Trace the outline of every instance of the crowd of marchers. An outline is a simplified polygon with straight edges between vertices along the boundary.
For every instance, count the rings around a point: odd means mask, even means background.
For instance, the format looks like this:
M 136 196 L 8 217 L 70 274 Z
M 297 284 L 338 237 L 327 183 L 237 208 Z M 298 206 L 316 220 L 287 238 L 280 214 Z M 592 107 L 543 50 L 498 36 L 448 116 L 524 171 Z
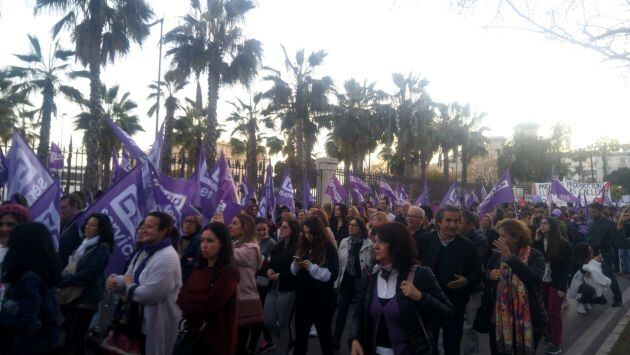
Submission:
M 292 212 L 287 206 L 279 206 L 276 219 L 258 217 L 257 201 L 250 198 L 242 212 L 227 222 L 217 213 L 205 226 L 198 215 L 185 215 L 177 222 L 164 212 L 150 212 L 136 228 L 135 245 L 122 274 L 106 274 L 115 241 L 111 218 L 99 212 L 85 217 L 79 226 L 76 217 L 85 207 L 79 195 L 72 193 L 61 198 L 62 233 L 57 247 L 46 226 L 32 220 L 23 198 L 15 196 L 0 206 L 0 354 L 85 354 L 87 350 L 103 354 L 307 354 L 310 336 L 317 336 L 322 354 L 331 355 L 344 348 L 353 355 L 478 354 L 482 334 L 487 334 L 492 354 L 533 354 L 542 346 L 546 354 L 561 354 L 563 325 L 562 316 L 568 297 L 576 300 L 573 312 L 585 314 L 595 305 L 622 306 L 622 297 L 616 278 L 630 275 L 630 208 L 620 209 L 593 203 L 583 208 L 549 206 L 544 203 L 499 206 L 485 216 L 476 215 L 475 208 L 412 206 L 406 202 L 392 208 L 384 198 L 376 205 L 348 206 L 342 203 L 318 205 Z M 613 299 L 606 299 L 610 287 Z

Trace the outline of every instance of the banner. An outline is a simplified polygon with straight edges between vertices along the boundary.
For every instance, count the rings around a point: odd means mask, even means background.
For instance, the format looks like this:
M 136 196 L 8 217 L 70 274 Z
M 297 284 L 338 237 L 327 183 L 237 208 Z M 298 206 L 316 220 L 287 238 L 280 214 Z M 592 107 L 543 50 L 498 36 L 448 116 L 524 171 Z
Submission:
M 164 120 L 159 130 L 156 140 L 153 145 L 147 156 L 148 161 L 152 163 L 154 168 L 159 172 L 161 172 L 162 150 L 164 134 L 163 133 L 165 122 L 167 120 Z
M 560 181 L 560 183 L 568 192 L 574 196 L 582 195 L 590 203 L 599 196 L 601 199 L 601 191 L 604 187 L 605 182 L 590 183 L 586 183 L 571 181 Z M 548 196 L 551 189 L 551 182 L 547 183 L 535 183 L 534 186 L 535 190 L 534 194 L 539 196 L 543 202 L 547 202 Z M 556 196 L 551 196 L 556 201 L 560 199 Z M 610 192 L 609 190 L 607 198 L 610 198 Z
M 500 179 L 479 205 L 477 209 L 479 216 L 483 216 L 488 213 L 497 206 L 503 203 L 514 203 L 515 199 L 512 187 L 511 176 L 510 178 L 509 170 L 506 170 Z
M 83 225 L 87 217 L 94 213 L 103 213 L 109 216 L 113 225 L 115 243 L 113 252 L 110 257 L 106 271 L 106 275 L 113 274 L 122 274 L 127 260 L 135 248 L 136 238 L 136 230 L 142 220 L 144 213 L 150 211 L 142 211 L 144 196 L 142 196 L 142 170 L 140 165 L 138 165 L 108 190 L 87 209 L 83 215 L 81 220 L 77 221 L 78 225 Z
M 295 213 L 295 208 L 294 195 L 292 183 L 289 175 L 287 170 L 285 170 L 278 193 L 277 200 L 276 198 L 277 205 L 282 206 L 287 206 L 291 212 Z
M 242 197 L 241 200 L 241 205 L 244 206 L 246 205 L 248 200 L 252 198 L 256 199 L 255 190 L 253 187 L 249 186 L 245 178 L 246 177 L 242 177 L 242 180 L 239 186 L 239 189 Z
M 379 195 L 389 197 L 392 204 L 397 203 L 395 204 L 399 204 L 398 198 L 397 198 L 396 194 L 391 187 L 384 178 L 383 176 L 379 177 L 378 185 L 379 187 L 378 191 Z
M 61 149 L 55 143 L 51 143 L 51 146 L 49 158 L 49 169 L 54 170 L 59 170 L 63 169 L 63 155 Z
M 267 218 L 271 217 L 274 223 L 276 219 L 275 212 L 276 204 L 274 191 L 273 180 L 273 173 L 272 169 L 271 162 L 269 162 L 266 172 L 263 195 L 259 208 L 258 216 L 260 217 Z
M 33 220 L 34 221 L 42 223 L 49 229 L 53 238 L 53 244 L 57 252 L 58 250 L 61 226 L 60 211 L 60 200 L 62 192 L 59 180 L 57 178 L 44 193 L 30 206 L 29 211 Z
M 348 200 L 348 194 L 334 174 L 329 181 L 326 188 L 325 192 L 330 198 L 334 203 L 344 202 Z
M 457 183 L 456 181 L 453 181 L 447 192 L 444 196 L 441 202 L 439 207 L 442 208 L 447 207 L 445 206 L 450 205 L 454 206 L 458 205 L 458 200 L 456 191 Z
M 351 173 L 349 175 L 349 189 L 352 190 L 356 190 L 358 193 L 362 195 L 372 191 L 372 190 L 368 184 L 363 181 L 363 180 Z
M 236 188 L 232 174 L 226 158 L 222 150 L 217 163 L 219 170 L 218 191 L 219 193 L 215 195 L 215 204 L 217 204 L 221 201 L 230 201 L 235 203 L 239 203 L 238 196 L 237 198 Z
M 7 155 L 7 167 L 8 191 L 7 196 L 10 197 L 14 194 L 18 193 L 26 197 L 29 206 L 33 204 L 53 183 L 53 179 L 48 171 L 42 164 L 15 128 L 12 137 L 12 145 Z
M 0 149 L 0 187 L 3 187 L 6 182 L 7 182 L 8 178 L 8 174 L 6 160 L 1 148 Z
M 549 192 L 558 199 L 567 202 L 573 203 L 574 205 L 580 203 L 579 199 L 565 188 L 562 185 L 558 179 L 554 178 L 551 185 Z M 581 192 L 577 194 L 581 196 Z
M 430 205 L 430 201 L 428 183 L 427 179 L 425 179 L 423 189 L 421 194 L 420 195 L 416 200 L 414 204 L 416 206 L 428 206 Z

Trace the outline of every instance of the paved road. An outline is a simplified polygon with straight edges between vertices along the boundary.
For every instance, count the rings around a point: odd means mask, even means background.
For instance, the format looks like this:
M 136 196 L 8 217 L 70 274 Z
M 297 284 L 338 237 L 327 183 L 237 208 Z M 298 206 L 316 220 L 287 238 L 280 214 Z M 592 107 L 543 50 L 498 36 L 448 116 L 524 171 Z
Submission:
M 571 355 L 588 355 L 595 354 L 600 347 L 622 317 L 630 308 L 630 278 L 618 276 L 617 278 L 623 294 L 624 306 L 620 308 L 613 308 L 609 306 L 612 299 L 612 294 L 608 288 L 606 296 L 609 301 L 609 305 L 603 306 L 594 306 L 590 313 L 583 315 L 577 314 L 575 310 L 575 302 L 569 299 L 569 307 L 563 310 L 563 340 L 561 346 L 564 354 Z M 317 337 L 310 338 L 308 354 L 317 355 L 321 354 Z M 488 336 L 481 334 L 480 354 L 490 354 Z M 347 347 L 343 347 L 338 355 L 348 355 L 349 351 Z M 544 344 L 540 344 L 538 354 L 544 354 Z M 346 333 L 341 344 L 347 344 L 347 331 Z

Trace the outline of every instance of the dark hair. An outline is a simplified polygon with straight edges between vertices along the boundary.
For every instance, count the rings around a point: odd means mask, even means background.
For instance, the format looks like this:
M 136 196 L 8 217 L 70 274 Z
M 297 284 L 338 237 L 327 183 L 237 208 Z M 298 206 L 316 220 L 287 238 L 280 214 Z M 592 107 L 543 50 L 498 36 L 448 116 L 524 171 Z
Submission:
M 462 222 L 467 223 L 473 224 L 477 224 L 478 217 L 474 213 L 467 210 L 463 210 L 461 214 Z
M 255 220 L 255 225 L 262 224 L 267 224 L 267 222 L 266 218 L 262 217 L 256 217 Z
M 306 218 L 303 225 L 309 228 L 310 233 L 313 237 L 312 242 L 309 242 L 303 234 L 301 237 L 298 246 L 297 255 L 303 257 L 309 256 L 311 262 L 315 264 L 322 265 L 326 264 L 326 253 L 325 247 L 328 242 L 323 228 L 319 218 L 314 216 Z M 312 252 L 309 255 L 308 251 Z
M 335 203 L 334 207 L 335 207 L 339 207 L 341 215 L 341 217 L 345 219 L 347 217 L 348 211 L 348 207 L 344 203 L 338 202 L 339 203 Z M 334 208 L 333 209 L 333 217 L 334 215 Z
M 314 209 L 312 213 L 314 217 L 318 218 L 318 219 L 322 225 L 323 228 L 330 227 L 330 226 L 327 214 L 323 210 L 319 209 Z
M 560 225 L 557 219 L 550 217 L 546 217 L 542 219 L 549 223 L 550 229 L 546 235 L 548 242 L 546 257 L 547 262 L 559 256 L 563 238 L 562 237 L 561 232 Z
M 175 246 L 179 238 L 179 233 L 175 227 L 174 229 L 174 222 L 171 216 L 165 212 L 159 211 L 153 211 L 148 214 L 147 217 L 151 216 L 159 219 L 158 230 L 167 230 L 165 238 L 171 238 L 173 245 Z
M 5 215 L 9 215 L 13 216 L 16 220 L 18 224 L 26 223 L 31 221 L 30 211 L 25 207 L 19 204 L 10 202 L 12 203 L 7 203 L 0 206 L 0 218 L 4 217 Z
M 425 218 L 429 221 L 431 221 L 432 220 L 434 216 L 433 215 L 433 211 L 430 206 L 428 206 L 424 205 L 419 207 L 424 210 L 425 214 Z
M 461 215 L 461 209 L 457 207 L 452 205 L 448 205 L 444 207 L 439 209 L 436 214 L 436 221 L 438 222 L 442 222 L 444 215 L 445 212 L 455 212 Z
M 202 235 L 206 231 L 210 231 L 216 236 L 220 243 L 221 247 L 215 265 L 218 268 L 231 265 L 233 256 L 233 250 L 232 241 L 228 233 L 227 227 L 224 223 L 218 222 L 212 222 L 204 227 L 201 232 Z M 208 264 L 206 259 L 202 257 L 198 258 L 197 268 L 206 268 Z
M 361 239 L 366 239 L 368 236 L 368 231 L 364 221 L 362 218 L 355 217 L 350 219 L 349 223 L 353 221 L 355 221 L 357 224 L 360 231 L 359 236 L 360 234 Z
M 497 207 L 495 210 L 495 219 L 496 219 L 495 223 L 501 221 L 507 217 L 504 209 L 500 207 Z
M 590 204 L 589 203 L 589 208 L 600 211 L 600 212 L 604 210 L 604 205 L 598 202 L 594 202 Z
M 573 253 L 574 264 L 579 266 L 580 270 L 582 266 L 590 261 L 593 255 L 593 253 L 590 247 L 587 243 L 579 243 L 575 245 Z
M 74 194 L 67 194 L 63 196 L 62 196 L 60 201 L 62 201 L 67 200 L 69 205 L 74 208 L 81 209 L 82 207 L 82 202 L 78 196 Z
M 548 205 L 544 202 L 538 202 L 534 204 L 534 209 L 541 209 L 548 210 Z
M 388 244 L 390 256 L 396 269 L 402 271 L 406 271 L 410 269 L 412 265 L 416 264 L 417 247 L 409 232 L 405 226 L 397 222 L 388 222 L 376 228 L 376 234 L 382 241 Z
M 253 204 L 257 204 L 257 199 L 255 197 L 252 197 L 248 198 L 247 202 L 253 202 Z
M 9 249 L 2 264 L 2 278 L 3 282 L 11 284 L 16 283 L 25 273 L 30 271 L 36 273 L 48 287 L 57 286 L 60 280 L 61 270 L 58 258 L 54 250 L 52 236 L 48 229 L 44 224 L 37 222 L 32 222 L 19 225 L 12 230 L 9 241 Z
M 278 246 L 282 251 L 282 258 L 284 262 L 291 262 L 292 257 L 296 254 L 297 247 L 300 240 L 301 231 L 301 227 L 299 223 L 294 219 L 283 221 L 283 223 L 287 223 L 291 231 L 291 235 L 279 241 Z
M 512 238 L 516 240 L 517 247 L 520 249 L 527 246 L 531 246 L 531 229 L 522 221 L 516 219 L 510 218 L 506 218 L 496 224 L 495 230 L 504 229 L 505 233 Z
M 255 221 L 253 217 L 249 215 L 245 214 L 237 214 L 235 217 L 240 221 L 241 225 L 241 236 L 239 239 L 240 243 L 244 243 L 251 242 L 255 239 Z
M 10 201 L 17 204 L 27 208 L 29 207 L 27 198 L 23 195 L 19 193 L 15 193 L 10 197 Z
M 114 243 L 114 234 L 112 225 L 111 220 L 109 216 L 101 213 L 93 213 L 86 218 L 85 221 L 81 227 L 81 231 L 85 234 L 85 227 L 87 223 L 90 218 L 94 218 L 98 220 L 99 235 L 99 239 L 98 243 L 105 243 L 109 246 L 110 252 L 113 251 Z

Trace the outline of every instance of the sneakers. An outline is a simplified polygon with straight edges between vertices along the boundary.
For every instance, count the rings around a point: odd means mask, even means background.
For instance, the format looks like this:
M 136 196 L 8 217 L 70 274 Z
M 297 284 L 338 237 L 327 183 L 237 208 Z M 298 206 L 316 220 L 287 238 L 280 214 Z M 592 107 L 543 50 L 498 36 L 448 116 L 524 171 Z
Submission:
M 546 348 L 545 353 L 545 354 L 550 355 L 554 355 L 559 354 L 563 351 L 559 348 L 552 344 L 551 344 Z
M 316 328 L 313 326 L 312 326 L 310 331 L 309 334 L 310 337 L 316 337 L 318 336 Z
M 578 314 L 586 314 L 587 312 L 584 304 L 582 303 L 577 303 L 576 306 L 576 310 Z
M 258 347 L 257 352 L 260 353 L 264 353 L 274 351 L 276 348 L 276 344 L 275 344 L 271 342 L 265 342 L 260 346 Z
M 622 306 L 622 302 L 620 301 L 615 301 L 612 303 L 612 307 L 616 307 L 614 308 L 620 307 Z

